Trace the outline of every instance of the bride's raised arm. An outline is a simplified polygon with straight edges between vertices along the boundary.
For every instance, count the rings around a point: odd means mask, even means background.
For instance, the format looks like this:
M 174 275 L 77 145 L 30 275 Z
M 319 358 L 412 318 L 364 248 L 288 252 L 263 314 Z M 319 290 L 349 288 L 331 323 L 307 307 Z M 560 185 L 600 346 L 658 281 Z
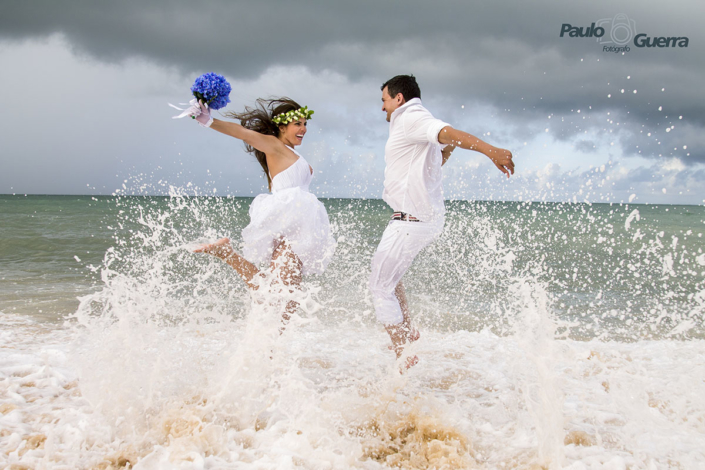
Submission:
M 271 157 L 279 155 L 283 153 L 285 149 L 284 144 L 276 137 L 272 135 L 265 135 L 255 131 L 248 129 L 237 123 L 218 119 L 212 118 L 210 114 L 210 110 L 205 105 L 200 104 L 201 112 L 195 119 L 205 126 L 224 134 L 238 139 Z

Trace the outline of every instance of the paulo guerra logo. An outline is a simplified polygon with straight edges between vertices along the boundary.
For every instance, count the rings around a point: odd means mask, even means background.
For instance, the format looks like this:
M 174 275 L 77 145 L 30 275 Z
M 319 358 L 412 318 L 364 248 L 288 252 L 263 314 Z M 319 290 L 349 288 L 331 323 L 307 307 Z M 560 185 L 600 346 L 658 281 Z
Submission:
M 641 48 L 688 47 L 689 39 L 685 37 L 664 37 L 650 36 L 645 33 L 637 33 L 636 22 L 625 14 L 621 13 L 611 18 L 607 18 L 596 21 L 589 26 L 574 26 L 568 23 L 561 24 L 560 37 L 581 38 L 596 38 L 597 42 L 603 46 L 603 52 L 630 52 L 630 42 L 634 47 Z

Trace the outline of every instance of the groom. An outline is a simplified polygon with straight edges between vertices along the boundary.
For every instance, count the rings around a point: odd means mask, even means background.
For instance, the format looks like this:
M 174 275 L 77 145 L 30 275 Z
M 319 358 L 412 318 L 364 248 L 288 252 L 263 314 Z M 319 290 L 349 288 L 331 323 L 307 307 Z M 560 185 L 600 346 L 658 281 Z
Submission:
M 394 212 L 372 259 L 372 270 L 369 283 L 377 318 L 384 326 L 390 337 L 393 350 L 400 359 L 406 344 L 417 340 L 420 335 L 411 324 L 407 299 L 401 279 L 419 252 L 439 237 L 443 229 L 445 208 L 442 190 L 442 166 L 456 147 L 480 152 L 490 158 L 497 168 L 509 177 L 515 171 L 511 151 L 495 147 L 434 117 L 421 103 L 419 86 L 413 76 L 399 74 L 382 85 L 382 110 L 386 112 L 389 125 L 389 137 L 385 147 L 385 174 L 383 200 L 390 205 Z M 413 366 L 419 360 L 414 356 L 407 359 L 406 368 Z

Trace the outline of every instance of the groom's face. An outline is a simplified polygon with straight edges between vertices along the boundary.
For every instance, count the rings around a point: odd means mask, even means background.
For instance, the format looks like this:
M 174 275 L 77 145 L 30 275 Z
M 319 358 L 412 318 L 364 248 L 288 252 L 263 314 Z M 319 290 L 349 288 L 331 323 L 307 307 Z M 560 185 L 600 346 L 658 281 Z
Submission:
M 403 105 L 405 101 L 402 94 L 398 93 L 395 97 L 391 97 L 388 92 L 388 87 L 384 87 L 382 97 L 383 105 L 382 110 L 387 113 L 386 121 L 389 122 L 391 118 L 392 113 L 398 108 Z

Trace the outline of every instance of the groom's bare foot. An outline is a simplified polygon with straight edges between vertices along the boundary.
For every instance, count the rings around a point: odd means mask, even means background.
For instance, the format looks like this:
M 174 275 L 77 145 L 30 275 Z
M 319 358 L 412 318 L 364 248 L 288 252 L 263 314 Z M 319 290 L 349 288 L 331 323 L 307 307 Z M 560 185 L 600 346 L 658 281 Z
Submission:
M 399 370 L 400 374 L 404 374 L 404 372 L 417 364 L 418 364 L 419 360 L 418 356 L 414 355 L 412 356 L 408 356 L 401 366 Z
M 410 325 L 408 320 L 407 319 L 398 325 L 385 325 L 385 327 L 393 344 L 388 348 L 396 354 L 397 360 L 402 359 L 406 346 L 420 339 L 420 334 L 418 330 Z M 417 356 L 413 355 L 405 358 L 400 368 L 400 373 L 401 373 L 417 364 L 419 360 Z
M 407 343 L 411 343 L 419 340 L 420 338 L 420 333 L 417 328 L 411 327 L 410 328 L 407 334 L 406 334 L 404 343 L 409 342 Z M 389 346 L 388 345 L 388 349 L 394 351 L 396 348 L 394 344 Z
M 232 252 L 232 248 L 230 244 L 230 240 L 227 238 L 222 238 L 213 243 L 205 244 L 199 246 L 192 251 L 195 253 L 205 253 L 213 255 L 220 258 L 223 258 L 227 256 Z

